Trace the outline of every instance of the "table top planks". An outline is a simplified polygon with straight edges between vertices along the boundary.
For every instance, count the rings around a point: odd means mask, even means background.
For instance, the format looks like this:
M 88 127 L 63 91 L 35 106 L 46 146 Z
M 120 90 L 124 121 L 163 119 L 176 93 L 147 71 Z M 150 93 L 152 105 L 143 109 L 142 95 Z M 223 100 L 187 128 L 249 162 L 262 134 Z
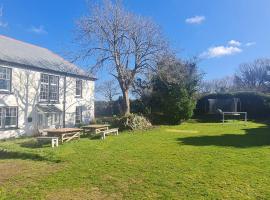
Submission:
M 81 127 L 85 129 L 90 128 L 96 129 L 101 128 L 105 128 L 111 126 L 108 124 L 90 124 L 92 125 L 83 126 Z
M 83 129 L 77 128 L 60 128 L 58 129 L 47 129 L 45 130 L 47 133 L 60 134 L 70 133 L 83 131 Z

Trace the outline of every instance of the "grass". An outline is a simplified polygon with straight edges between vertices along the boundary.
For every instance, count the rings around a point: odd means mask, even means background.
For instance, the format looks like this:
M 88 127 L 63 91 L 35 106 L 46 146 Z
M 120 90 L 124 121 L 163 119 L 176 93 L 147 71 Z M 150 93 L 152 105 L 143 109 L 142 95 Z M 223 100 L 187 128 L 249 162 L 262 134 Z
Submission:
M 103 141 L 86 138 L 61 145 L 58 149 L 53 149 L 48 146 L 38 147 L 33 139 L 19 139 L 10 141 L 0 142 L 0 199 L 142 199 L 270 199 L 270 129 L 266 124 L 250 122 L 245 126 L 239 123 L 230 124 L 210 123 L 200 123 L 192 121 L 178 126 L 163 126 L 149 131 L 130 133 L 124 133 L 118 136 L 112 136 Z

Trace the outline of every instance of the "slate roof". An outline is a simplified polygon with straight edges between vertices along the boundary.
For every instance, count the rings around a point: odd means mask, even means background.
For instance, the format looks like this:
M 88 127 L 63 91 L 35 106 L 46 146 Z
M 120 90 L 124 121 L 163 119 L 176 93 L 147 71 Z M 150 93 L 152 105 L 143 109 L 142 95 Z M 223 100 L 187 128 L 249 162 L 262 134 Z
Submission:
M 71 76 L 80 76 L 89 79 L 95 80 L 95 78 L 87 74 L 86 72 L 75 65 L 67 61 L 58 55 L 47 49 L 34 45 L 20 41 L 1 35 L 0 36 L 0 61 L 3 62 L 12 63 L 16 65 L 28 68 L 35 70 L 41 70 L 43 71 L 64 73 Z

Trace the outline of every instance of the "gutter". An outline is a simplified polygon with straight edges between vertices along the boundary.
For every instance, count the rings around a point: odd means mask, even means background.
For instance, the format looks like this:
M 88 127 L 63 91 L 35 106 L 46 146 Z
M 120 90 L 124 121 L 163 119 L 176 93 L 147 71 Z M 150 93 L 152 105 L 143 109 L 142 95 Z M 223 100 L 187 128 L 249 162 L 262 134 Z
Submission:
M 47 73 L 51 73 L 53 74 L 65 76 L 70 77 L 79 78 L 85 80 L 96 81 L 97 79 L 96 77 L 92 77 L 87 75 L 83 75 L 67 72 L 43 68 L 30 65 L 22 64 L 14 62 L 7 61 L 3 60 L 0 59 L 0 64 L 2 64 L 8 66 L 17 68 L 30 70 L 35 71 Z

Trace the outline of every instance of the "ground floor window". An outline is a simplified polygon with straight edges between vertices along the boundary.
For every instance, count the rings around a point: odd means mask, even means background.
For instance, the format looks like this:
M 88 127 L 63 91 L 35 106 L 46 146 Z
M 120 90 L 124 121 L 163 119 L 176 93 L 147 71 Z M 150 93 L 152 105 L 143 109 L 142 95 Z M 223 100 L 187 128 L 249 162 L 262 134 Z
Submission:
M 18 111 L 17 107 L 0 107 L 0 128 L 4 129 L 7 128 L 13 128 L 17 127 L 18 121 Z
M 81 124 L 82 122 L 82 106 L 76 106 L 75 121 L 76 124 Z

